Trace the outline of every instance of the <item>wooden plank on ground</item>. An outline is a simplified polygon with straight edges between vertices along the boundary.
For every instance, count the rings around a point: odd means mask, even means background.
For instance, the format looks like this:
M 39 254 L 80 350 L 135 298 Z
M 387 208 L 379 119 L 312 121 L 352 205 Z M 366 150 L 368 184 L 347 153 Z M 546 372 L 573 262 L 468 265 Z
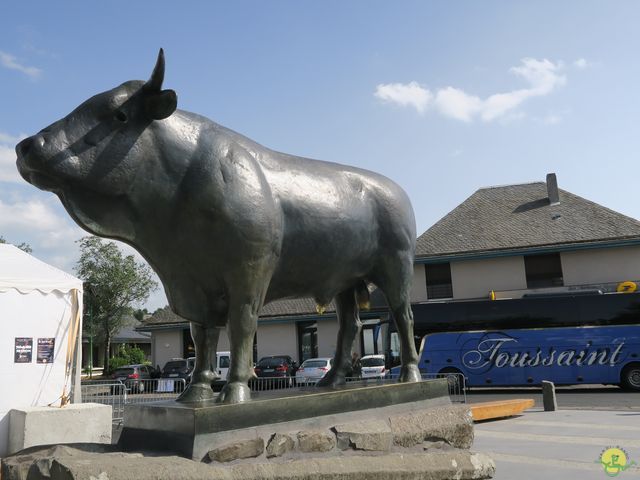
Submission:
M 511 399 L 509 400 L 502 400 L 485 402 L 475 403 L 469 405 L 471 409 L 474 421 L 493 419 L 511 416 L 521 413 L 525 410 L 531 408 L 535 405 L 535 401 L 532 399 Z

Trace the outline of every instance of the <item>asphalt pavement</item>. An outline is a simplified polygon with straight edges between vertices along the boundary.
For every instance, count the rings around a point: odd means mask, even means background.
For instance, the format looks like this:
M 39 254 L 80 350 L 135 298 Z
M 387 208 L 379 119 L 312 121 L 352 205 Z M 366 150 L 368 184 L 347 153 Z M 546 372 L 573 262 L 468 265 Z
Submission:
M 475 425 L 475 439 L 472 450 L 488 454 L 497 462 L 495 480 L 539 480 L 543 479 L 580 480 L 601 480 L 614 477 L 621 479 L 640 478 L 640 412 L 627 410 L 610 411 L 602 410 L 558 410 L 554 412 L 545 412 L 538 408 L 534 408 L 519 416 L 506 419 L 481 422 Z
M 593 385 L 576 385 L 572 386 L 556 386 L 556 391 L 558 406 L 562 409 L 625 411 L 631 410 L 640 412 L 640 392 L 627 391 L 615 386 Z M 542 406 L 542 396 L 540 387 L 525 387 L 493 388 L 473 388 L 467 392 L 466 398 L 469 404 L 495 400 L 502 400 L 522 398 L 532 398 L 537 406 Z

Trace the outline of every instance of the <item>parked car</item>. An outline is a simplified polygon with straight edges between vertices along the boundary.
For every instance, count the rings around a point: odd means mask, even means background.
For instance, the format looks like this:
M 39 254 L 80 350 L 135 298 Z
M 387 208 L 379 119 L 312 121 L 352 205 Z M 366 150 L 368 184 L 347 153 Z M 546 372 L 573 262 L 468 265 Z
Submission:
M 226 380 L 230 363 L 230 351 L 221 351 L 216 353 L 216 363 L 214 369 L 216 374 L 222 379 Z
M 385 365 L 385 356 L 381 354 L 379 355 L 367 355 L 363 356 L 360 360 L 361 366 L 361 378 L 383 378 L 387 375 L 387 371 Z
M 266 390 L 274 388 L 278 388 L 293 387 L 295 379 L 295 373 L 298 367 L 296 362 L 288 355 L 272 355 L 261 358 L 255 366 L 254 370 L 256 377 L 252 383 L 251 388 L 255 390 Z
M 149 384 L 149 381 L 152 377 L 152 367 L 140 364 L 133 365 L 128 365 L 117 368 L 111 376 L 111 379 L 122 382 L 127 392 L 134 393 L 143 393 L 147 389 L 145 383 Z M 112 393 L 118 393 L 116 387 L 112 387 Z
M 212 388 L 215 392 L 219 392 L 226 385 L 228 372 L 230 365 L 230 351 L 220 351 L 216 353 L 216 363 L 214 367 L 214 372 L 218 377 L 212 381 Z
M 195 365 L 195 357 L 191 357 L 186 359 L 176 358 L 172 359 L 166 363 L 159 378 L 165 379 L 184 380 L 185 385 L 190 382 L 193 369 Z M 180 385 L 176 382 L 174 386 L 174 391 L 181 391 Z
M 297 369 L 297 363 L 289 355 L 274 355 L 261 358 L 254 368 L 257 377 L 290 377 L 294 376 Z
M 328 357 L 323 357 L 321 358 L 312 358 L 304 361 L 297 370 L 295 378 L 298 385 L 315 385 L 329 370 L 333 362 L 333 359 Z

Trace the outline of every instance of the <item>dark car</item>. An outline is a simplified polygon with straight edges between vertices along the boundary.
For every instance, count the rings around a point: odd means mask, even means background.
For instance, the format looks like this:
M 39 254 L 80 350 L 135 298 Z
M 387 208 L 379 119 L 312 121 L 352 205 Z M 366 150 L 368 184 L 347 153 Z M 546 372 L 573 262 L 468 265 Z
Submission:
M 259 377 L 290 377 L 295 376 L 295 372 L 297 369 L 297 364 L 289 355 L 274 355 L 261 358 L 254 368 L 255 373 Z
M 191 379 L 191 375 L 195 364 L 195 357 L 191 357 L 186 359 L 173 359 L 167 362 L 162 370 L 160 378 L 179 379 L 183 379 L 187 383 L 189 383 Z
M 146 391 L 153 374 L 153 367 L 145 365 L 137 364 L 135 365 L 128 365 L 117 368 L 112 374 L 111 378 L 122 383 L 127 392 L 136 393 L 143 393 Z M 116 393 L 118 389 L 113 387 L 112 390 Z
M 287 386 L 293 386 L 295 378 L 295 373 L 298 367 L 297 363 L 289 355 L 274 355 L 261 358 L 254 368 L 255 375 L 260 379 L 265 380 L 258 380 L 259 385 L 255 387 L 263 386 L 263 389 L 275 388 L 279 388 Z M 273 383 L 268 379 L 276 379 Z

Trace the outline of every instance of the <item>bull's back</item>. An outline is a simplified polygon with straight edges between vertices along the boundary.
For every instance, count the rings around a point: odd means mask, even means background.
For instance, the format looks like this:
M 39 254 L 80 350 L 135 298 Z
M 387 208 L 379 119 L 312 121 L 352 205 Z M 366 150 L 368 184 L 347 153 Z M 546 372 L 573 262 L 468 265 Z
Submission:
M 283 238 L 280 259 L 272 283 L 273 296 L 313 295 L 322 300 L 323 294 L 330 298 L 342 289 L 351 286 L 355 280 L 367 278 L 381 256 L 391 256 L 399 252 L 412 256 L 415 244 L 415 222 L 410 202 L 404 191 L 388 178 L 362 169 L 273 152 L 265 152 L 260 160 L 273 194 L 277 199 L 283 216 Z
M 413 257 L 416 236 L 414 215 L 408 196 L 396 183 L 381 175 L 363 169 L 281 153 L 269 149 L 236 132 L 212 123 L 208 140 L 226 146 L 220 150 L 229 150 L 252 157 L 264 177 L 269 191 L 262 192 L 271 196 L 276 206 L 276 214 L 282 216 L 277 222 L 282 229 L 275 268 L 267 295 L 267 301 L 284 297 L 315 296 L 318 300 L 330 299 L 343 288 L 353 286 L 353 281 L 367 278 L 381 257 L 390 258 L 399 253 L 404 259 Z
M 307 228 L 303 231 L 292 227 L 291 233 L 295 232 L 296 237 L 305 233 L 314 238 L 323 237 L 326 225 L 331 224 L 336 228 L 346 228 L 350 225 L 354 231 L 363 231 L 371 232 L 371 228 L 364 228 L 360 223 L 367 219 L 383 227 L 376 232 L 385 237 L 384 241 L 406 243 L 407 237 L 413 246 L 416 238 L 414 213 L 409 198 L 401 187 L 385 176 L 363 169 L 331 162 L 311 159 L 279 152 L 269 149 L 234 131 L 215 124 L 217 135 L 224 137 L 225 143 L 236 146 L 255 158 L 262 170 L 274 196 L 281 204 L 283 213 L 291 228 L 293 218 L 300 220 Z

